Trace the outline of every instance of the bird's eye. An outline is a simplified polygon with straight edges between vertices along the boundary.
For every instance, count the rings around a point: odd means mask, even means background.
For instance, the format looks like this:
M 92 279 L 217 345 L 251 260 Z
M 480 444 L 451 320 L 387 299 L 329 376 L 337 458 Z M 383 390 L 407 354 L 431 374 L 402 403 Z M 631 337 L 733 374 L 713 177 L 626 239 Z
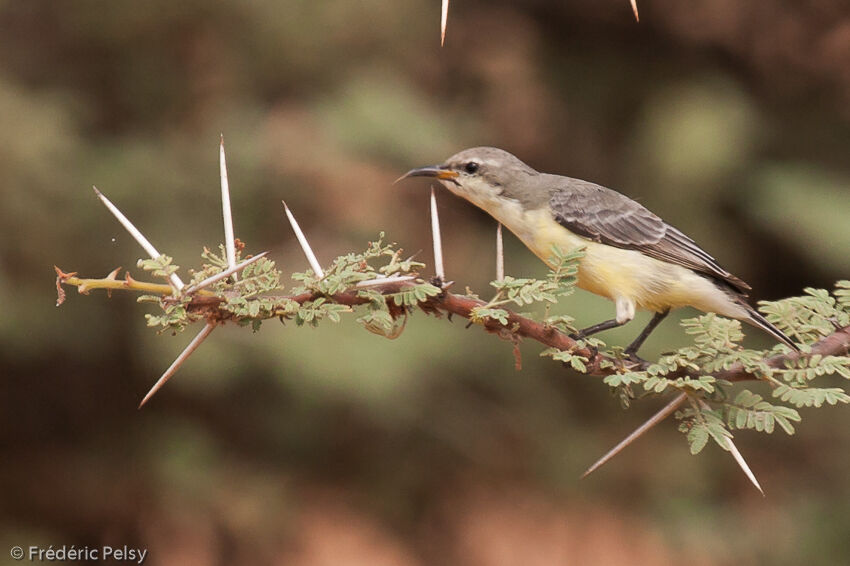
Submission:
M 476 173 L 479 169 L 479 164 L 475 162 L 472 161 L 465 164 L 464 169 L 468 174 L 472 174 Z

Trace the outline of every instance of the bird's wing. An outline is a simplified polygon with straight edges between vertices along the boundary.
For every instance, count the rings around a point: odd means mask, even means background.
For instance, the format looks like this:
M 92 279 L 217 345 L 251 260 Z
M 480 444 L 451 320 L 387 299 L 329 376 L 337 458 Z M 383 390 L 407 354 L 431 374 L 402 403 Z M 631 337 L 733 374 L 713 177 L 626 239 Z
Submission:
M 621 194 L 601 186 L 581 180 L 570 179 L 568 185 L 553 191 L 549 204 L 556 220 L 562 225 L 573 232 L 589 239 L 619 248 L 635 250 L 662 261 L 678 264 L 726 283 L 744 295 L 751 287 L 721 267 L 713 257 L 703 250 L 689 237 L 638 203 Z

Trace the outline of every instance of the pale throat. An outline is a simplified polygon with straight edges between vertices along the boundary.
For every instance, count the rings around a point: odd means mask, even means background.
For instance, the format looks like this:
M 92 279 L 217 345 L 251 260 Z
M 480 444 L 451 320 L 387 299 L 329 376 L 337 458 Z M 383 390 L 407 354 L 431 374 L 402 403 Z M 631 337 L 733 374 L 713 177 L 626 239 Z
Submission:
M 456 195 L 461 197 L 483 210 L 522 239 L 533 237 L 534 229 L 527 214 L 520 202 L 516 200 L 493 194 L 492 190 L 477 190 L 474 186 L 461 188 L 450 183 L 446 183 L 447 188 Z

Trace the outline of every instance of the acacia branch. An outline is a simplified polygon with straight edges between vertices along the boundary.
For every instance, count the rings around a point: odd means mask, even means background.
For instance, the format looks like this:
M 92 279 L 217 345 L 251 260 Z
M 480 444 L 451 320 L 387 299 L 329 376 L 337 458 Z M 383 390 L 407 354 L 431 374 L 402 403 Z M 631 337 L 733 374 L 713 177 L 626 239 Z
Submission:
M 476 298 L 452 293 L 446 290 L 418 305 L 426 313 L 439 316 L 444 313 L 476 321 L 487 331 L 515 343 L 524 338 L 533 340 L 543 345 L 587 358 L 587 375 L 602 376 L 614 374 L 627 363 L 628 369 L 639 370 L 646 369 L 647 363 L 638 364 L 616 359 L 587 347 L 579 347 L 577 341 L 568 334 L 556 328 L 506 309 L 508 325 L 504 325 L 496 319 L 487 318 L 482 321 L 473 315 L 474 309 L 486 306 L 486 302 Z M 104 279 L 87 279 L 76 277 L 76 273 L 65 273 L 57 268 L 57 284 L 76 286 L 82 294 L 95 289 L 139 291 L 164 295 L 164 300 L 172 300 L 172 286 L 138 281 L 128 276 L 123 279 L 116 279 L 114 273 Z M 233 314 L 218 307 L 226 300 L 208 291 L 202 290 L 194 293 L 186 306 L 188 311 L 202 316 L 209 321 L 220 322 L 234 319 Z M 369 303 L 369 299 L 353 290 L 331 295 L 311 291 L 299 294 L 269 297 L 284 303 L 292 301 L 302 305 L 323 298 L 330 302 L 353 307 Z M 811 355 L 843 355 L 850 351 L 850 326 L 840 328 L 811 346 Z M 716 378 L 735 382 L 761 379 L 760 375 L 748 371 L 739 363 L 729 368 L 712 374 Z M 407 278 L 378 283 L 370 287 L 386 295 L 401 292 L 416 285 L 417 281 Z M 783 368 L 786 361 L 795 361 L 801 354 L 794 352 L 787 354 L 777 354 L 764 359 L 770 368 Z M 394 316 L 402 315 L 402 308 L 397 306 L 387 297 Z M 284 308 L 273 316 L 291 316 Z
M 809 356 L 820 355 L 824 356 L 835 355 L 846 355 L 850 350 L 850 326 L 838 328 L 833 333 L 812 344 L 810 352 L 804 355 Z M 749 373 L 737 362 L 727 370 L 714 373 L 715 378 L 733 381 L 739 381 L 759 378 Z M 768 357 L 765 361 L 768 367 L 775 369 L 785 368 L 785 361 L 794 361 L 802 355 L 797 352 L 789 354 L 779 354 Z
M 494 319 L 489 319 L 483 324 L 488 331 L 496 333 L 508 331 L 517 336 L 534 340 L 549 347 L 571 351 L 577 355 L 588 358 L 587 375 L 602 376 L 617 373 L 617 365 L 623 362 L 588 348 L 578 348 L 576 340 L 565 333 L 553 327 L 528 318 L 506 309 L 508 313 L 509 326 L 504 326 Z M 436 309 L 471 319 L 472 309 L 486 305 L 483 301 L 469 297 L 447 293 L 431 299 L 426 303 Z M 831 334 L 812 345 L 810 355 L 844 355 L 850 351 L 850 326 L 837 329 Z M 762 379 L 759 375 L 749 372 L 740 364 L 735 364 L 727 370 L 714 373 L 714 377 L 729 381 L 745 381 Z M 794 361 L 801 356 L 797 351 L 787 354 L 779 354 L 768 357 L 765 361 L 770 368 L 783 368 L 786 361 Z M 646 363 L 638 365 L 635 369 L 645 369 Z M 614 362 L 613 367 L 604 362 Z

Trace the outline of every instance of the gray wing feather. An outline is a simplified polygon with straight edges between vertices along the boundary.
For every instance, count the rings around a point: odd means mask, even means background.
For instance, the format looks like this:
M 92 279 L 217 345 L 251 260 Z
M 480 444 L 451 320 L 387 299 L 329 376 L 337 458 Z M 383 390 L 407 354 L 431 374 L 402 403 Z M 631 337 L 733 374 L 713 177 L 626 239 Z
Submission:
M 727 284 L 740 293 L 745 294 L 751 287 L 721 267 L 713 257 L 703 250 L 689 237 L 638 203 L 619 193 L 596 184 L 570 178 L 566 186 L 552 191 L 549 204 L 557 222 L 577 234 L 595 241 L 621 248 L 635 250 L 657 259 L 689 268 Z

